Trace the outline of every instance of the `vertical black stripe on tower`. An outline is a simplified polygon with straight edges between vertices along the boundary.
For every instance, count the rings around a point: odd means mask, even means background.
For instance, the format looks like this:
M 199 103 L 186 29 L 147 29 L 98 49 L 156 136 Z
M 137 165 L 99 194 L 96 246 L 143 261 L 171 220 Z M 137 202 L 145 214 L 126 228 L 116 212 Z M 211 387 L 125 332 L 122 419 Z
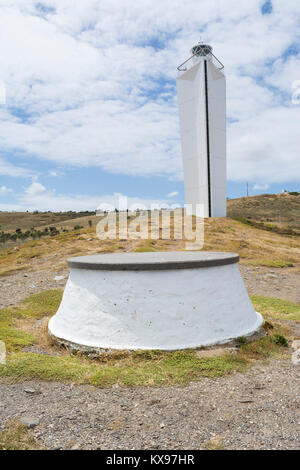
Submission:
M 205 90 L 206 113 L 206 129 L 207 151 L 207 165 L 208 187 L 208 207 L 209 217 L 213 216 L 212 215 L 211 206 L 211 182 L 210 161 L 210 148 L 209 127 L 209 119 L 208 98 L 208 91 L 207 70 L 207 60 L 204 60 Z

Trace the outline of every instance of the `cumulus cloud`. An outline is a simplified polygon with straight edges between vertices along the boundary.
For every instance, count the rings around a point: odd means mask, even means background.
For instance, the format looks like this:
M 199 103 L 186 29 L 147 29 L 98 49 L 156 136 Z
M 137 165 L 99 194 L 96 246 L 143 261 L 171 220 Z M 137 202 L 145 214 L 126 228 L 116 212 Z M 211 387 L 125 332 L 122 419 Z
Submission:
M 29 197 L 39 195 L 42 193 L 46 191 L 46 189 L 41 183 L 37 182 L 33 182 L 26 190 L 25 192 Z
M 230 121 L 228 132 L 228 175 L 231 180 L 265 182 L 293 181 L 300 178 L 298 116 L 298 108 L 291 103 L 291 81 L 299 77 L 299 63 L 295 54 L 290 56 L 285 54 L 297 39 L 299 18 L 293 0 L 273 0 L 272 14 L 261 15 L 262 1 L 214 0 L 195 1 L 167 0 L 156 2 L 149 0 L 101 0 L 46 0 L 38 3 L 33 0 L 2 0 L 0 8 L 0 42 L 7 44 L 1 55 L 0 81 L 6 84 L 6 108 L 0 107 L 0 149 L 4 152 L 17 152 L 24 158 L 38 158 L 61 166 L 98 167 L 113 173 L 147 176 L 161 175 L 173 179 L 182 179 L 182 168 L 175 83 L 176 66 L 188 57 L 190 47 L 201 37 L 213 45 L 216 54 L 226 65 L 228 114 Z M 0 174 L 28 176 L 29 171 L 18 166 L 3 164 L 0 159 Z

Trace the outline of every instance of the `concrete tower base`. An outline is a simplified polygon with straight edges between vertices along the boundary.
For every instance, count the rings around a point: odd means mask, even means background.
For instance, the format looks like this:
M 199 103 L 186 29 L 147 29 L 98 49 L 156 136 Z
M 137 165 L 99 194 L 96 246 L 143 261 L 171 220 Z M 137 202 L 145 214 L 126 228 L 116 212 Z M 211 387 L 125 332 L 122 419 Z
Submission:
M 60 341 L 74 344 L 84 348 L 140 350 L 149 349 L 172 350 L 190 348 L 211 345 L 254 333 L 264 323 L 261 315 L 255 312 L 249 298 L 238 268 L 238 255 L 230 253 L 195 252 L 158 252 L 154 253 L 139 253 L 96 255 L 74 258 L 68 261 L 71 270 L 60 307 L 49 323 L 49 333 Z

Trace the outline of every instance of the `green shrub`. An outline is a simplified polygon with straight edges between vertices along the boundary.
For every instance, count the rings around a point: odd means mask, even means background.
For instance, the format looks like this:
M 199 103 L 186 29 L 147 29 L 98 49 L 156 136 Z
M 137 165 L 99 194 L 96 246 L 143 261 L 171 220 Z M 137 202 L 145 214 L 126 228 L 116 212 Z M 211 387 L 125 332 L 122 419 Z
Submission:
M 275 343 L 276 344 L 280 345 L 284 347 L 288 347 L 288 340 L 282 335 L 277 333 L 273 335 L 273 340 Z

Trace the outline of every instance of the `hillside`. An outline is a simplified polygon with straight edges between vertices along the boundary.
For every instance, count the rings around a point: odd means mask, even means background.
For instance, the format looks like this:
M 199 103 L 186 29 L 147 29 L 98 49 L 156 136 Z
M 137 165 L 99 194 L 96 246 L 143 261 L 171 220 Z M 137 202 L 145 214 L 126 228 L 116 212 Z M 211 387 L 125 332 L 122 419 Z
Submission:
M 32 212 L 0 212 L 0 231 L 14 231 L 19 228 L 24 231 L 25 230 L 29 230 L 32 228 L 36 229 L 43 226 L 48 226 L 54 224 L 59 224 L 64 221 L 69 220 L 85 217 L 96 214 L 93 212 L 86 211 L 84 212 L 76 212 L 72 211 L 62 212 L 38 212 L 40 211 Z
M 266 194 L 258 196 L 253 196 L 234 199 L 227 201 L 227 216 L 233 218 L 238 217 L 242 217 L 250 219 L 278 224 L 279 220 L 281 224 L 297 229 L 300 229 L 300 195 L 280 194 Z
M 65 259 L 71 254 L 91 253 L 111 251 L 150 250 L 177 250 L 184 249 L 184 240 L 177 239 L 165 240 L 129 240 L 125 241 L 115 240 L 100 241 L 96 236 L 95 227 L 101 218 L 91 212 L 37 213 L 10 213 L 0 212 L 0 245 L 3 271 L 7 271 L 9 264 L 14 269 L 22 269 L 23 261 L 27 260 L 25 264 L 39 258 L 39 264 L 43 264 L 44 254 L 50 259 L 58 257 Z M 226 219 L 205 219 L 205 244 L 204 249 L 219 251 L 237 251 L 243 260 L 253 263 L 291 263 L 297 265 L 300 261 L 299 257 L 300 249 L 300 196 L 286 195 L 265 195 L 228 200 L 228 215 Z M 134 221 L 134 216 L 130 216 L 130 221 Z M 52 253 L 49 258 L 49 248 Z M 88 242 L 89 237 L 94 239 Z M 280 223 L 278 220 L 280 212 Z
M 50 236 L 44 236 L 38 239 L 25 241 L 18 246 L 12 247 L 4 246 L 0 253 L 0 274 L 4 274 L 25 269 L 29 270 L 52 269 L 56 271 L 65 268 L 67 258 L 84 254 L 133 251 L 176 251 L 185 249 L 185 240 L 180 239 L 158 240 L 151 240 L 135 239 L 121 240 L 117 239 L 99 240 L 96 235 L 95 224 L 100 218 L 92 215 L 90 219 L 94 226 L 77 229 L 72 228 L 64 232 Z M 300 265 L 300 237 L 280 234 L 273 231 L 263 230 L 229 218 L 219 219 L 205 219 L 205 240 L 204 249 L 214 251 L 231 251 L 239 253 L 242 263 L 274 267 L 294 266 L 299 269 Z M 171 215 L 171 234 L 174 219 Z
M 296 196 L 288 194 L 264 194 L 264 195 L 245 197 L 227 200 L 227 217 L 233 218 L 242 217 L 268 222 L 278 223 L 279 214 L 281 223 L 300 228 L 300 195 Z M 84 226 L 88 226 L 88 220 L 96 213 L 91 211 L 79 212 L 70 211 L 62 212 L 0 212 L 0 231 L 14 231 L 19 228 L 26 230 L 43 228 L 47 226 L 54 225 L 64 228 L 79 224 Z

